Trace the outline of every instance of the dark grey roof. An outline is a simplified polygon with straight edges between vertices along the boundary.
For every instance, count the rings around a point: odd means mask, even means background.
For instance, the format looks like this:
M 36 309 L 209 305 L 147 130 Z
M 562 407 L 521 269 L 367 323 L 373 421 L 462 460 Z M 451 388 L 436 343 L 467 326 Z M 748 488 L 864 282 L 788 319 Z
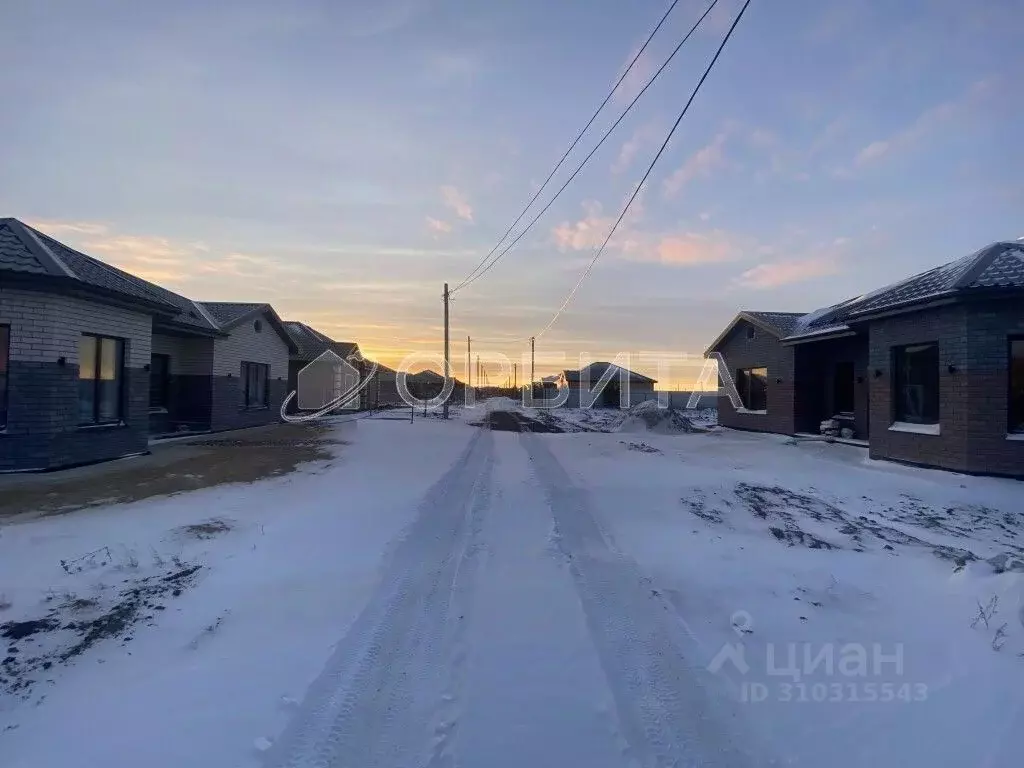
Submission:
M 594 362 L 578 370 L 567 370 L 562 372 L 567 381 L 577 381 L 585 377 L 590 383 L 596 383 L 609 368 L 613 368 L 613 377 L 618 377 L 621 371 L 627 373 L 629 381 L 656 383 L 656 380 L 608 362 Z
M 808 330 L 846 322 L 857 317 L 914 304 L 936 298 L 967 295 L 974 290 L 996 288 L 1024 288 L 1024 243 L 993 243 L 974 253 L 859 297 L 835 305 L 804 324 Z
M 24 233 L 17 230 L 19 222 L 9 219 L 0 219 L 0 269 L 18 272 L 41 274 L 50 274 L 50 272 L 24 240 Z
M 198 302 L 219 325 L 229 325 L 235 321 L 254 312 L 270 306 L 265 303 L 233 302 Z
M 299 360 L 312 361 L 329 349 L 332 350 L 342 358 L 347 358 L 354 353 L 358 353 L 358 344 L 354 342 L 339 342 L 334 340 L 312 327 L 297 321 L 284 321 L 284 327 L 296 346 L 298 351 L 293 355 Z
M 748 311 L 743 313 L 755 319 L 775 332 L 778 336 L 783 337 L 792 333 L 799 320 L 806 313 L 790 312 L 776 312 Z
M 755 319 L 778 331 L 784 341 L 808 340 L 817 337 L 850 331 L 850 323 L 877 313 L 910 307 L 936 299 L 968 296 L 975 292 L 998 289 L 1024 290 L 1024 242 L 996 242 L 971 254 L 868 293 L 806 314 L 788 313 L 742 312 L 707 350 L 714 350 L 740 318 Z
M 170 323 L 190 329 L 209 331 L 218 330 L 202 314 L 190 299 L 75 250 L 40 232 L 35 232 L 50 251 L 73 272 L 78 279 L 88 284 L 131 296 L 170 305 L 176 311 Z

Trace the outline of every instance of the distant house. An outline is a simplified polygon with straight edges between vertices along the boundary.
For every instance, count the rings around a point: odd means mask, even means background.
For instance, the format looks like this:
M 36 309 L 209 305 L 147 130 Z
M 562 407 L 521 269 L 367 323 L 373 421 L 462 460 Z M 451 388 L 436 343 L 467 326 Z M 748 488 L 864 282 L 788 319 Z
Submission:
M 570 407 L 592 406 L 599 407 L 620 407 L 623 391 L 628 392 L 626 407 L 653 398 L 656 380 L 638 373 L 607 362 L 594 362 L 578 370 L 563 370 L 557 377 L 555 386 L 559 389 L 568 389 L 569 394 L 565 406 Z M 602 377 L 610 373 L 610 378 L 601 393 L 594 393 L 593 389 Z
M 267 303 L 200 302 L 184 297 L 77 251 L 15 219 L 0 219 L 0 471 L 53 469 L 146 452 L 150 436 L 253 426 L 277 421 L 288 383 L 289 359 L 299 349 L 274 309 Z
M 718 399 L 719 424 L 735 428 L 789 434 L 832 432 L 869 442 L 870 456 L 972 473 L 1024 476 L 1024 243 L 995 243 L 973 254 L 854 299 L 809 313 L 740 312 L 706 350 L 722 354 L 727 368 L 719 376 L 733 379 L 744 407 L 736 410 L 726 396 Z

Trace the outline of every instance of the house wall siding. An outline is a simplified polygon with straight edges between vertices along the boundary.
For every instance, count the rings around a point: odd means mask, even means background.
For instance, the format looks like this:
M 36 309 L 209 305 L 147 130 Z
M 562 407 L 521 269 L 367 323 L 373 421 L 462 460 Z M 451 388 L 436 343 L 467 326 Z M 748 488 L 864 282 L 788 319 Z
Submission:
M 276 332 L 267 315 L 260 317 L 262 330 L 256 333 L 252 319 L 234 328 L 227 337 L 216 339 L 213 344 L 213 374 L 211 386 L 211 428 L 215 430 L 231 429 L 270 423 L 280 420 L 280 408 L 286 393 L 289 374 L 289 350 L 287 342 Z M 269 408 L 244 409 L 242 401 L 241 365 L 243 361 L 267 364 L 269 368 L 268 380 Z
M 967 439 L 970 416 L 969 388 L 968 313 L 964 305 L 943 307 L 900 315 L 871 322 L 869 330 L 870 434 L 870 457 L 885 458 L 963 471 L 970 470 Z M 937 341 L 939 348 L 939 413 L 940 435 L 926 435 L 889 430 L 893 422 L 893 385 L 892 357 L 894 346 Z M 959 371 L 951 375 L 946 369 L 952 363 Z M 876 378 L 875 371 L 882 372 Z
M 728 396 L 718 396 L 718 422 L 724 426 L 747 430 L 791 434 L 795 432 L 794 384 L 795 374 L 795 350 L 780 343 L 779 339 L 763 330 L 755 327 L 755 338 L 747 339 L 747 329 L 755 326 L 741 320 L 732 331 L 717 347 L 734 379 L 739 368 L 767 367 L 767 414 L 742 413 L 734 409 Z
M 11 327 L 7 429 L 0 435 L 0 470 L 25 469 L 49 469 L 113 458 L 148 450 L 148 371 L 144 368 L 150 362 L 151 315 L 74 297 L 22 289 L 0 288 L 0 323 Z M 125 380 L 123 410 L 123 426 L 81 427 L 78 423 L 78 342 L 84 332 L 125 339 Z
M 154 333 L 152 337 L 152 353 L 169 355 L 170 361 L 170 375 L 175 376 L 211 376 L 213 368 L 214 340 L 209 338 L 183 337 Z

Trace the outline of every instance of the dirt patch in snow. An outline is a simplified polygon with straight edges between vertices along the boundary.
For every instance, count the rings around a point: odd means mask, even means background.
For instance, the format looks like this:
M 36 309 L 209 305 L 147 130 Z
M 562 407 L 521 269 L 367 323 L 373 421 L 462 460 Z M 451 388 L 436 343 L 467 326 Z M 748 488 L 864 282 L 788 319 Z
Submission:
M 775 539 L 790 546 L 798 546 L 814 549 L 848 549 L 864 551 L 878 547 L 895 554 L 898 548 L 921 548 L 960 567 L 979 558 L 971 549 L 929 539 L 929 531 L 971 539 L 965 527 L 960 529 L 934 522 L 958 516 L 950 509 L 932 510 L 917 499 L 912 513 L 903 508 L 899 511 L 863 496 L 858 503 L 864 513 L 854 512 L 810 493 L 777 486 L 744 483 L 737 483 L 730 493 L 716 494 L 710 500 L 702 489 L 695 488 L 680 500 L 692 514 L 712 524 L 726 524 L 741 521 L 732 516 L 740 508 L 757 520 L 764 521 L 765 531 Z M 999 529 L 1015 540 L 1021 530 L 1007 525 L 1007 518 L 996 510 L 988 510 L 987 523 L 975 522 L 979 526 Z M 990 558 L 989 562 L 995 571 L 1015 569 L 1017 562 L 1024 563 L 1024 552 L 1015 545 L 1003 558 Z M 960 514 L 969 516 L 973 521 L 976 511 L 962 510 Z
M 203 566 L 176 561 L 153 575 L 129 579 L 117 588 L 102 589 L 95 598 L 81 598 L 69 593 L 39 617 L 0 624 L 0 636 L 9 644 L 0 665 L 0 691 L 28 700 L 38 684 L 51 675 L 54 668 L 67 664 L 104 641 L 119 640 L 122 646 L 132 642 L 133 633 L 141 623 L 153 627 L 157 615 L 166 608 L 167 601 L 180 595 L 195 583 L 196 576 Z M 59 596 L 52 594 L 45 602 L 54 604 Z
M 290 473 L 306 462 L 331 459 L 330 445 L 338 442 L 331 438 L 330 426 L 315 424 L 280 424 L 241 432 L 232 437 L 198 438 L 187 442 L 157 443 L 151 455 L 52 473 L 0 476 L 0 517 L 20 515 L 45 516 L 93 506 L 136 501 L 152 497 L 170 495 L 227 483 L 246 483 Z
M 557 423 L 549 420 L 530 416 L 518 411 L 505 411 L 495 410 L 488 413 L 481 423 L 476 424 L 497 431 L 552 433 L 560 433 L 564 431 Z
M 233 526 L 230 522 L 224 519 L 214 518 L 207 521 L 183 526 L 176 530 L 181 534 L 188 537 L 200 539 L 210 539 L 232 530 Z

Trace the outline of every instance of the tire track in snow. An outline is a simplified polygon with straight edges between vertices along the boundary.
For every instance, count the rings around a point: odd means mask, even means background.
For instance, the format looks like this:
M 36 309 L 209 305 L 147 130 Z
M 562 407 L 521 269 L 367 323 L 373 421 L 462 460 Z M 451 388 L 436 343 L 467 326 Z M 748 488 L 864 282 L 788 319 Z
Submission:
M 621 729 L 636 763 L 644 768 L 688 766 L 718 766 L 738 768 L 770 764 L 767 759 L 739 748 L 732 727 L 732 705 L 709 679 L 711 675 L 702 665 L 688 661 L 681 654 L 678 623 L 668 605 L 651 590 L 650 581 L 637 564 L 612 546 L 589 509 L 585 492 L 576 486 L 542 439 L 534 435 L 524 435 L 523 443 L 532 461 L 533 470 L 544 488 L 554 519 L 558 546 L 569 565 L 604 672 L 613 695 Z
M 489 501 L 493 452 L 491 432 L 479 430 L 453 466 L 425 495 L 416 517 L 392 550 L 380 583 L 368 603 L 338 645 L 322 673 L 309 688 L 305 700 L 267 756 L 266 765 L 276 768 L 364 768 L 425 765 L 434 761 L 453 731 L 443 716 L 445 702 L 455 700 L 465 654 L 458 652 L 469 606 L 478 536 Z

